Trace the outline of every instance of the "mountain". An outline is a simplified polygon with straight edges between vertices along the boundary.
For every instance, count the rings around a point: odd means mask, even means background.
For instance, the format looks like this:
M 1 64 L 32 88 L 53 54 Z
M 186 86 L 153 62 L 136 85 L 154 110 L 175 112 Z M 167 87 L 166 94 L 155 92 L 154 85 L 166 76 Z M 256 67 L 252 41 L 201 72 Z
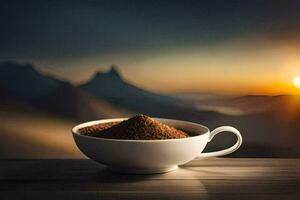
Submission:
M 42 74 L 35 69 L 33 65 L 29 64 L 22 64 L 11 62 L 4 62 L 0 64 L 0 87 L 19 98 L 26 99 L 31 99 L 42 96 L 46 95 L 54 91 L 58 86 L 64 82 L 48 76 Z
M 166 104 L 170 102 L 171 98 L 161 95 L 146 91 L 131 84 L 123 79 L 118 70 L 114 65 L 108 72 L 97 72 L 90 81 L 80 86 L 79 85 L 80 90 L 93 95 L 100 98 L 105 99 L 112 103 L 132 109 L 138 112 L 157 114 L 154 112 L 152 112 L 154 107 L 162 104 Z
M 273 96 L 255 95 L 246 95 L 248 96 L 244 96 L 233 98 L 232 100 L 228 102 L 228 105 L 233 105 L 241 109 L 254 113 L 255 111 L 264 112 L 270 112 L 268 111 L 277 112 L 284 112 L 288 110 L 292 110 L 294 111 L 299 110 L 300 102 L 300 96 L 298 95 L 277 95 Z
M 250 114 L 270 112 L 275 113 L 281 113 L 288 112 L 290 116 L 290 114 L 296 114 L 296 112 L 300 111 L 299 107 L 300 105 L 300 96 L 296 95 L 277 95 L 273 96 L 261 95 L 245 95 L 247 96 L 229 97 L 224 98 L 202 99 L 188 99 L 187 101 L 192 104 L 199 110 L 210 110 L 225 114 L 234 115 L 246 115 Z
M 151 116 L 162 117 L 166 117 L 180 119 L 184 119 L 188 120 L 197 121 L 202 119 L 208 120 L 208 119 L 216 117 L 215 113 L 211 112 L 203 112 L 201 113 L 185 104 L 182 104 L 182 101 L 177 98 L 159 94 L 153 93 L 135 86 L 123 78 L 116 66 L 112 66 L 110 70 L 106 72 L 99 72 L 94 75 L 88 82 L 79 86 L 79 89 L 84 92 L 94 96 L 105 100 L 113 104 L 130 110 L 137 113 L 141 113 L 146 114 Z
M 192 121 L 205 120 L 215 116 L 213 112 L 200 112 L 185 105 L 175 98 L 150 92 L 137 87 L 123 79 L 116 67 L 112 67 L 108 72 L 103 73 L 97 72 L 91 81 L 77 88 L 67 82 L 59 80 L 53 77 L 45 75 L 36 70 L 32 64 L 22 64 L 10 62 L 5 62 L 0 64 L 0 93 L 3 103 L 5 100 L 7 106 L 13 107 L 17 104 L 22 104 L 22 107 L 33 107 L 45 111 L 82 121 L 101 118 L 122 117 L 133 115 L 137 113 L 142 113 L 158 117 L 165 117 L 190 120 Z
M 79 88 L 84 91 L 95 95 L 96 96 L 118 101 L 119 100 L 130 99 L 134 99 L 151 98 L 152 100 L 163 101 L 167 101 L 171 99 L 166 96 L 157 94 L 144 90 L 133 85 L 128 82 L 129 81 L 124 80 L 116 66 L 112 66 L 108 72 L 97 72 L 90 81 L 80 86 Z
M 21 105 L 22 109 L 26 107 L 33 107 L 41 111 L 45 111 L 66 117 L 82 121 L 102 118 L 117 117 L 124 117 L 128 115 L 129 111 L 110 104 L 101 99 L 97 99 L 79 90 L 68 82 L 62 81 L 43 74 L 36 70 L 34 66 L 30 64 L 22 64 L 10 62 L 0 63 L 0 93 L 1 97 L 0 104 L 6 107 L 16 107 Z

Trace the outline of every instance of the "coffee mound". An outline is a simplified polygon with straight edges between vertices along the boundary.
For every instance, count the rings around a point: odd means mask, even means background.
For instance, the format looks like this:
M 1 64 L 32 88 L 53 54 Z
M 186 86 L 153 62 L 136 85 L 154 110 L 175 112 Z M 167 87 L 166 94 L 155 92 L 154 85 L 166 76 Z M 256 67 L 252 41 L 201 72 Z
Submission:
M 113 122 L 109 123 L 97 124 L 92 126 L 81 128 L 79 131 L 81 134 L 95 137 L 115 139 L 138 140 L 151 140 L 170 139 L 185 138 L 190 136 L 188 134 L 180 130 L 175 129 L 175 128 L 162 123 L 144 115 L 138 115 L 127 120 L 120 122 Z

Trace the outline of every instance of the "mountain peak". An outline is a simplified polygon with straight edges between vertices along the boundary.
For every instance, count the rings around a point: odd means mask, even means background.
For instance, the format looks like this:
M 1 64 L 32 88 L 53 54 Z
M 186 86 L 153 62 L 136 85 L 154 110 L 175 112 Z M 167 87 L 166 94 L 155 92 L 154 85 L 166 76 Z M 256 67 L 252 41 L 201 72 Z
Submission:
M 121 75 L 117 66 L 113 65 L 111 65 L 109 70 L 106 72 L 97 72 L 94 77 L 94 78 L 99 79 L 103 79 L 104 77 L 108 78 L 112 78 L 118 80 L 122 80 L 122 79 Z
M 118 67 L 116 65 L 112 65 L 111 64 L 110 69 L 108 72 L 109 74 L 119 76 L 120 78 L 120 73 Z

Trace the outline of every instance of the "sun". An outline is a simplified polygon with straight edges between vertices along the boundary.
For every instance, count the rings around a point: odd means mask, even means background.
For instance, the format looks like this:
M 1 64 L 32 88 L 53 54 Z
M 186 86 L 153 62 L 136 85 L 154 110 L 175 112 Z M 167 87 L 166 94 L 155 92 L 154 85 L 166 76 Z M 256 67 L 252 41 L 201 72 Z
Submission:
M 293 83 L 293 84 L 295 87 L 300 89 L 300 76 L 296 76 L 295 78 L 294 76 Z

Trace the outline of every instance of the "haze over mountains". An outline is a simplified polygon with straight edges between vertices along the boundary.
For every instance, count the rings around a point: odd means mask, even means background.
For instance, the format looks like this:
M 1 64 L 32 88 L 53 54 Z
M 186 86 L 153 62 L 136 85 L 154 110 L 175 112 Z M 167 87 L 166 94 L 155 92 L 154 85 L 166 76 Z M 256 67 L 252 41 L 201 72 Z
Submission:
M 190 120 L 206 119 L 215 114 L 207 112 L 205 117 L 199 112 L 183 104 L 179 99 L 172 97 L 147 91 L 137 87 L 124 80 L 115 66 L 112 66 L 108 72 L 98 72 L 85 84 L 76 87 L 67 82 L 56 79 L 45 75 L 37 71 L 33 65 L 27 64 L 24 65 L 10 62 L 11 63 L 2 63 L 0 66 L 1 74 L 0 87 L 3 92 L 2 97 L 7 93 L 11 93 L 17 100 L 22 101 L 41 109 L 61 115 L 74 118 L 80 120 L 87 120 L 107 117 L 97 108 L 102 104 L 103 111 L 109 106 L 117 116 L 115 117 L 124 117 L 130 114 L 143 113 L 153 116 L 164 117 L 176 117 L 179 112 L 183 114 L 178 118 L 185 117 Z
M 80 90 L 84 91 L 95 96 L 120 105 L 131 109 L 140 112 L 146 112 L 152 114 L 160 114 L 155 112 L 155 107 L 160 106 L 163 110 L 163 106 L 167 106 L 173 103 L 176 99 L 159 94 L 156 94 L 139 88 L 129 83 L 123 79 L 115 66 L 112 66 L 108 72 L 97 72 L 90 81 L 80 86 L 79 85 Z
M 22 155 L 23 150 L 12 149 L 12 146 L 21 142 L 29 153 L 32 146 L 31 137 L 37 138 L 35 145 L 42 152 L 46 151 L 40 144 L 46 145 L 44 140 L 52 137 L 53 133 L 69 134 L 68 125 L 57 126 L 65 128 L 49 128 L 49 122 L 52 121 L 58 124 L 62 121 L 67 121 L 69 125 L 75 122 L 116 117 L 128 117 L 138 113 L 146 114 L 151 116 L 181 119 L 205 124 L 211 129 L 221 125 L 233 125 L 243 133 L 244 143 L 241 149 L 231 156 L 261 157 L 265 156 L 272 157 L 300 157 L 300 152 L 298 148 L 300 128 L 300 98 L 292 95 L 272 96 L 249 96 L 235 97 L 210 94 L 181 94 L 171 95 L 159 94 L 142 89 L 130 83 L 122 76 L 117 67 L 113 66 L 106 72 L 96 72 L 88 82 L 76 87 L 65 81 L 40 73 L 32 64 L 21 64 L 13 62 L 5 62 L 0 64 L 0 119 L 6 122 L 5 126 L 0 128 L 0 140 L 10 138 L 12 145 L 0 145 L 0 152 L 16 152 L 9 155 Z M 218 136 L 206 150 L 215 150 L 231 145 L 234 139 L 229 135 Z M 65 155 L 74 155 L 67 153 L 75 151 L 71 141 L 72 137 L 65 137 L 70 139 L 69 148 Z M 30 126 L 37 122 L 43 129 L 39 131 Z M 28 127 L 27 132 L 22 132 L 18 125 Z M 56 150 L 55 142 L 46 146 Z M 48 154 L 55 157 L 54 151 Z M 58 143 L 59 138 L 55 138 Z
M 86 120 L 106 117 L 102 112 L 95 108 L 95 105 L 109 107 L 111 108 L 111 112 L 117 115 L 126 116 L 127 113 L 121 108 L 119 112 L 117 107 L 111 105 L 107 102 L 93 98 L 92 96 L 80 90 L 69 83 L 45 75 L 36 70 L 33 65 L 29 64 L 24 65 L 16 63 L 9 62 L 0 64 L 1 75 L 0 80 L 1 96 L 8 100 L 11 100 L 28 103 L 27 104 L 46 111 L 60 115 L 73 118 L 77 120 Z

